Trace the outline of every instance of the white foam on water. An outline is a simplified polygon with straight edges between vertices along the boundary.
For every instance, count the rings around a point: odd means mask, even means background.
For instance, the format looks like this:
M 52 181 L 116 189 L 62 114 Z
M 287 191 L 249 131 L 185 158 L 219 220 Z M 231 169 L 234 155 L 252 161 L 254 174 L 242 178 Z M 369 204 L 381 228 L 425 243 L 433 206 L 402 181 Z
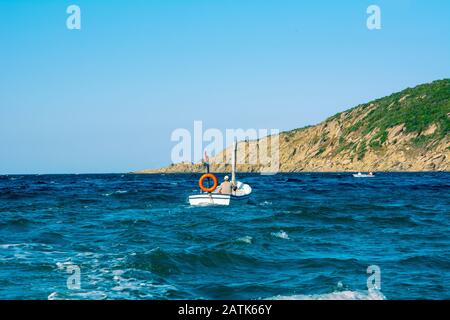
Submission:
M 241 237 L 235 240 L 238 242 L 241 242 L 249 244 L 251 244 L 253 239 L 251 236 L 243 236 L 245 237 Z
M 90 291 L 86 292 L 78 292 L 69 294 L 65 295 L 67 294 L 62 295 L 57 292 L 53 292 L 49 295 L 47 299 L 50 300 L 66 300 L 73 299 L 77 300 L 81 299 L 85 299 L 102 300 L 108 298 L 107 294 L 101 291 Z
M 19 247 L 26 246 L 23 244 L 1 244 L 0 247 L 0 249 L 6 249 Z
M 112 271 L 113 277 L 113 278 L 115 281 L 119 281 L 123 279 L 121 276 L 126 272 L 123 270 L 114 270 Z
M 78 297 L 80 298 L 87 299 L 102 300 L 107 298 L 108 296 L 105 292 L 99 291 L 88 291 L 90 292 L 85 292 L 77 293 L 73 294 L 74 297 Z
M 144 295 L 148 294 L 152 295 L 156 293 L 163 294 L 170 290 L 177 290 L 174 286 L 170 285 L 157 285 L 152 283 L 152 281 L 145 281 L 141 280 L 131 277 L 126 277 L 126 270 L 113 270 L 112 273 L 115 284 L 111 289 L 112 291 L 124 293 L 124 291 L 132 291 L 139 292 L 140 295 Z M 122 297 L 121 295 L 118 297 Z
M 47 299 L 50 300 L 56 300 L 60 297 L 58 297 L 58 293 L 56 292 L 52 292 L 48 297 Z
M 117 191 L 105 193 L 101 195 L 104 196 L 108 197 L 112 195 L 113 194 L 124 194 L 129 192 L 126 190 L 117 190 Z
M 43 249 L 52 249 L 53 247 L 49 245 L 38 243 L 13 243 L 11 244 L 0 244 L 0 249 L 11 249 L 20 250 L 29 248 L 34 249 L 32 248 Z
M 22 253 L 16 253 L 13 255 L 15 259 L 21 260 L 19 259 L 26 260 L 31 256 L 33 255 L 29 252 L 24 252 Z
M 288 234 L 285 231 L 281 230 L 278 232 L 272 232 L 271 235 L 275 237 L 277 237 L 283 239 L 290 239 Z
M 87 252 L 80 252 L 75 255 L 78 257 L 100 257 L 101 255 L 101 254 L 85 251 Z
M 330 293 L 323 294 L 301 295 L 282 296 L 280 295 L 268 299 L 270 300 L 385 300 L 386 298 L 380 291 L 376 290 L 370 290 L 365 292 L 359 291 L 353 291 L 347 290 L 345 291 L 338 291 Z
M 64 270 L 66 268 L 70 266 L 72 266 L 75 264 L 72 262 L 69 261 L 65 262 L 56 262 L 56 265 L 59 270 Z

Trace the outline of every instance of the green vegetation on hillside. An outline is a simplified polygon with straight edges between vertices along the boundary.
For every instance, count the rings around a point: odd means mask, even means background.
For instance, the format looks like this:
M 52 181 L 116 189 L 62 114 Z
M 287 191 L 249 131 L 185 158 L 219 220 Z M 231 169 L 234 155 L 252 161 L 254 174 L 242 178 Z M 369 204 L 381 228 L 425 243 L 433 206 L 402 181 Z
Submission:
M 446 79 L 432 82 L 433 83 L 420 85 L 414 88 L 409 88 L 393 95 L 373 101 L 378 107 L 370 111 L 363 121 L 365 125 L 365 129 L 363 133 L 369 133 L 375 128 L 382 130 L 404 123 L 406 132 L 416 132 L 420 133 L 425 130 L 433 123 L 437 122 L 441 136 L 448 132 L 450 121 L 448 114 L 450 111 L 450 79 Z
M 416 146 L 424 146 L 431 141 L 441 139 L 450 133 L 450 79 L 444 79 L 406 89 L 402 91 L 383 98 L 378 99 L 351 109 L 345 112 L 356 111 L 354 116 L 358 116 L 366 112 L 362 119 L 344 130 L 344 136 L 356 131 L 362 136 L 377 131 L 368 144 L 371 149 L 379 149 L 387 139 L 388 135 L 387 129 L 403 124 L 405 133 L 417 132 L 417 137 L 413 139 L 412 143 Z M 437 125 L 434 133 L 425 136 L 420 134 L 427 130 L 433 124 Z M 366 149 L 366 145 L 359 147 L 358 158 L 364 155 Z M 343 113 L 341 112 L 326 120 L 329 121 L 340 118 Z

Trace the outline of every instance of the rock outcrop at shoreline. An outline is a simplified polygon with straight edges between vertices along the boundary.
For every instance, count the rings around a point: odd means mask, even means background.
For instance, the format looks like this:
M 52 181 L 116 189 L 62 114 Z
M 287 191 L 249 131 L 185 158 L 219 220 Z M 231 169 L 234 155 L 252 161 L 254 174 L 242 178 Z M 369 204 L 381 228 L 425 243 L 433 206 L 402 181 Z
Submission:
M 410 88 L 383 98 L 378 99 L 337 114 L 317 125 L 279 133 L 279 172 L 298 172 L 365 171 L 450 171 L 450 78 Z M 238 156 L 245 157 L 245 164 L 236 166 L 239 172 L 260 172 L 262 166 L 255 158 L 255 154 L 248 151 L 257 149 L 271 137 L 267 137 L 256 141 L 243 141 L 238 143 Z M 204 172 L 202 164 L 178 163 L 164 168 L 143 170 L 134 173 L 163 173 Z M 212 172 L 230 172 L 229 164 L 230 150 L 227 149 L 210 159 Z

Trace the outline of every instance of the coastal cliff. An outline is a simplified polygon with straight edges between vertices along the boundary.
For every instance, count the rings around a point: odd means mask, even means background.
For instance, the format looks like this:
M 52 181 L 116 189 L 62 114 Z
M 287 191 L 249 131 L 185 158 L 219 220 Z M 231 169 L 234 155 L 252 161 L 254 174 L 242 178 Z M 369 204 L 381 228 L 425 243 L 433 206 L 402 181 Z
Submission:
M 279 172 L 352 171 L 450 171 L 450 78 L 416 86 L 358 106 L 337 114 L 316 125 L 279 133 Z M 259 172 L 262 167 L 254 153 L 248 152 L 268 142 L 267 137 L 253 141 L 243 141 L 238 143 L 238 155 L 245 158 L 247 164 L 237 166 L 238 172 Z M 164 168 L 143 170 L 134 173 L 157 173 L 204 172 L 202 164 L 178 163 Z M 226 149 L 210 159 L 212 172 L 230 172 L 229 162 L 230 150 Z

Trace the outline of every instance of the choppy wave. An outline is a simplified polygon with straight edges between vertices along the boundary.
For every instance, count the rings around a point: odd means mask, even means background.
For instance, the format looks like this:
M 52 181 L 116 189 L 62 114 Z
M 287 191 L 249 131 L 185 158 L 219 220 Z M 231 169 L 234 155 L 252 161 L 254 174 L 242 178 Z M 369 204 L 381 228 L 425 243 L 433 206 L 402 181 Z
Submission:
M 99 291 L 90 291 L 86 292 L 78 292 L 64 293 L 52 292 L 52 293 L 48 295 L 47 299 L 50 300 L 100 300 L 104 300 L 108 298 L 108 297 L 107 293 Z
M 271 235 L 278 238 L 285 239 L 290 239 L 288 234 L 285 231 L 281 230 L 278 232 L 272 232 Z
M 246 244 L 251 244 L 253 239 L 251 236 L 243 236 L 245 237 L 241 237 L 236 240 L 237 242 L 248 243 Z
M 101 195 L 108 197 L 115 194 L 125 194 L 129 192 L 128 190 L 116 190 L 116 191 L 104 193 Z
M 329 293 L 321 294 L 300 295 L 282 296 L 276 296 L 269 299 L 274 300 L 385 300 L 386 298 L 380 291 L 374 290 L 364 292 L 354 291 L 338 291 Z

